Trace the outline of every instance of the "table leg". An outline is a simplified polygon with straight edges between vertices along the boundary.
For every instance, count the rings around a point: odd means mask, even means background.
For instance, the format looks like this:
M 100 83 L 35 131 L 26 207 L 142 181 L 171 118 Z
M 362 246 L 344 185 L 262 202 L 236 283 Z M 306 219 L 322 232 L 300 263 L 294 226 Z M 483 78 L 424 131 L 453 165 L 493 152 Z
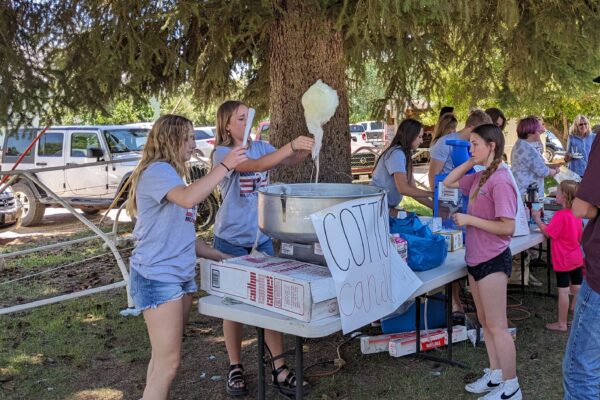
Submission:
M 524 278 L 525 272 L 525 255 L 527 250 L 524 250 L 520 255 L 521 278 L 521 293 L 524 298 L 525 288 L 525 276 Z
M 448 283 L 445 288 L 446 294 L 446 311 L 447 331 L 448 343 L 447 347 L 448 359 L 452 362 L 452 349 L 453 345 L 452 340 L 453 327 L 452 306 L 452 283 Z
M 546 239 L 547 251 L 546 255 L 547 269 L 547 293 L 550 297 L 551 293 L 551 275 L 552 267 L 551 262 L 550 245 L 551 247 L 550 239 Z
M 258 399 L 263 400 L 266 398 L 265 371 L 265 363 L 264 365 L 265 358 L 264 333 L 264 329 L 257 327 L 258 341 Z
M 421 331 L 420 326 L 420 311 L 421 299 L 418 295 L 415 299 L 415 316 L 416 314 L 415 322 L 416 342 L 415 340 L 416 346 L 416 354 L 419 354 L 421 345 L 420 340 L 420 335 Z
M 303 372 L 304 367 L 303 356 L 303 341 L 302 337 L 296 336 L 295 341 L 296 339 L 296 347 L 295 351 L 296 363 L 296 379 L 297 377 L 296 384 L 296 399 L 303 399 L 303 385 L 304 381 Z

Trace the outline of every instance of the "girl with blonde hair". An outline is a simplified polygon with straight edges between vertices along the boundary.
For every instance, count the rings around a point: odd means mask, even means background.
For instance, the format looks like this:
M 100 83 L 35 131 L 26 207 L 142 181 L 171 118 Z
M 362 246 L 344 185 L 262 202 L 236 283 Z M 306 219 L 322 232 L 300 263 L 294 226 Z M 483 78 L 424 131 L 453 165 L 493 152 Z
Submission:
M 150 132 L 139 163 L 133 173 L 127 206 L 128 215 L 137 218 L 133 234 L 138 241 L 130 259 L 129 287 L 136 309 L 142 312 L 146 323 L 152 349 L 143 396 L 144 400 L 167 399 L 169 389 L 179 365 L 183 330 L 188 318 L 192 303 L 192 295 L 197 289 L 194 278 L 197 255 L 219 261 L 228 256 L 196 240 L 195 227 L 196 205 L 207 197 L 228 171 L 246 160 L 245 149 L 237 147 L 226 156 L 218 167 L 202 178 L 186 186 L 182 177 L 187 175 L 186 162 L 190 160 L 196 145 L 192 122 L 186 118 L 176 115 L 164 115 L 155 122 Z
M 504 136 L 500 128 L 492 123 L 476 127 L 471 134 L 471 159 L 454 169 L 444 180 L 444 185 L 451 188 L 460 188 L 464 195 L 469 195 L 468 214 L 457 213 L 452 216 L 457 226 L 466 226 L 466 242 L 465 259 L 467 266 L 469 283 L 476 307 L 478 319 L 484 331 L 485 343 L 489 361 L 489 368 L 484 369 L 484 375 L 475 381 L 466 385 L 465 390 L 472 393 L 489 393 L 480 398 L 487 400 L 504 399 L 521 400 L 522 395 L 516 375 L 516 352 L 514 343 L 507 329 L 506 302 L 507 284 L 512 268 L 512 259 L 509 245 L 515 226 L 515 218 L 517 210 L 517 194 L 512 182 L 509 170 L 501 166 L 504 147 Z M 476 165 L 483 165 L 487 169 L 473 174 L 464 175 Z
M 227 171 L 227 175 L 220 185 L 223 201 L 217 213 L 214 228 L 214 247 L 225 253 L 235 256 L 243 256 L 249 254 L 256 243 L 256 249 L 274 256 L 272 241 L 268 236 L 258 230 L 258 189 L 268 184 L 268 171 L 279 165 L 293 165 L 302 161 L 310 152 L 314 143 L 314 139 L 304 136 L 299 136 L 279 149 L 264 141 L 249 141 L 247 153 L 248 160 Z M 230 154 L 234 148 L 242 143 L 247 119 L 248 107 L 239 101 L 226 101 L 217 110 L 216 146 L 212 156 L 213 168 L 218 168 L 222 160 Z M 233 321 L 223 320 L 224 337 L 230 364 L 226 385 L 227 393 L 231 396 L 245 396 L 248 392 L 244 378 L 241 360 L 242 324 Z M 283 358 L 283 335 L 279 332 L 265 330 L 265 341 L 273 357 L 273 382 L 281 392 L 288 396 L 294 395 L 297 383 L 294 372 L 287 367 Z
M 583 280 L 583 265 L 584 261 L 581 245 L 583 230 L 583 220 L 575 216 L 572 211 L 572 206 L 578 187 L 577 181 L 565 180 L 560 183 L 556 196 L 556 203 L 563 207 L 554 214 L 548 225 L 541 220 L 541 211 L 532 210 L 532 215 L 537 225 L 545 236 L 551 240 L 551 252 L 552 266 L 556 275 L 558 298 L 558 318 L 557 322 L 545 324 L 548 330 L 566 332 L 568 312 L 574 312 L 576 299 Z M 571 305 L 569 299 L 569 294 L 573 295 Z

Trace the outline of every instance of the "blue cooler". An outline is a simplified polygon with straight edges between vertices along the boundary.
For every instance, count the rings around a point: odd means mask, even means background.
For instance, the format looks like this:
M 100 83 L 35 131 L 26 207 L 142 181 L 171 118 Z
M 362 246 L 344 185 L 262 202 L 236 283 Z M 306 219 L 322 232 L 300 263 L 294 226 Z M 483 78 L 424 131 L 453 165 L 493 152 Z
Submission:
M 404 313 L 386 318 L 381 320 L 381 331 L 386 334 L 402 332 L 415 331 L 416 327 L 415 321 L 416 317 L 416 302 Z M 442 294 L 432 296 L 437 298 L 427 300 L 428 328 L 431 329 L 446 327 L 445 302 Z M 425 330 L 425 318 L 424 314 L 425 308 L 424 300 L 421 300 L 420 308 L 420 328 Z

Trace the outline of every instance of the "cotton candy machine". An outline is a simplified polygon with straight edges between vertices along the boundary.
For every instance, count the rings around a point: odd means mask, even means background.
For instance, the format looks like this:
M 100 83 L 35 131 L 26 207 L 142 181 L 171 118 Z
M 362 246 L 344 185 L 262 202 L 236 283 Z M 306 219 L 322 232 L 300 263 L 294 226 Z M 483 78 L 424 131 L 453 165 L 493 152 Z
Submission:
M 260 188 L 258 192 L 258 225 L 262 231 L 272 237 L 287 243 L 294 243 L 311 244 L 318 243 L 318 238 L 314 229 L 310 216 L 313 213 L 342 202 L 358 198 L 372 198 L 376 200 L 384 196 L 385 192 L 382 188 L 372 186 L 353 184 L 323 183 L 303 183 L 301 184 L 278 184 Z

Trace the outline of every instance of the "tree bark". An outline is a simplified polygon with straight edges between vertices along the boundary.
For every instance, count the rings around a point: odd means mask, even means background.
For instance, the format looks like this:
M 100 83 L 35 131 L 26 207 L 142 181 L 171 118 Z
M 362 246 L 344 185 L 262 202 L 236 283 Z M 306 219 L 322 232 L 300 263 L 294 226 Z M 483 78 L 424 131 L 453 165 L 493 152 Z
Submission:
M 310 135 L 306 125 L 301 98 L 305 91 L 319 79 L 336 90 L 339 98 L 339 105 L 333 117 L 324 127 L 323 143 L 321 148 L 319 182 L 350 182 L 352 178 L 350 168 L 350 141 L 348 127 L 349 117 L 342 35 L 334 29 L 334 22 L 311 6 L 310 2 L 282 1 L 278 4 L 283 10 L 270 32 L 269 54 L 270 70 L 270 136 L 272 145 L 279 148 L 300 135 Z M 312 174 L 313 182 L 316 172 L 310 156 L 298 166 L 277 168 L 272 176 L 272 181 L 292 183 L 309 182 Z

